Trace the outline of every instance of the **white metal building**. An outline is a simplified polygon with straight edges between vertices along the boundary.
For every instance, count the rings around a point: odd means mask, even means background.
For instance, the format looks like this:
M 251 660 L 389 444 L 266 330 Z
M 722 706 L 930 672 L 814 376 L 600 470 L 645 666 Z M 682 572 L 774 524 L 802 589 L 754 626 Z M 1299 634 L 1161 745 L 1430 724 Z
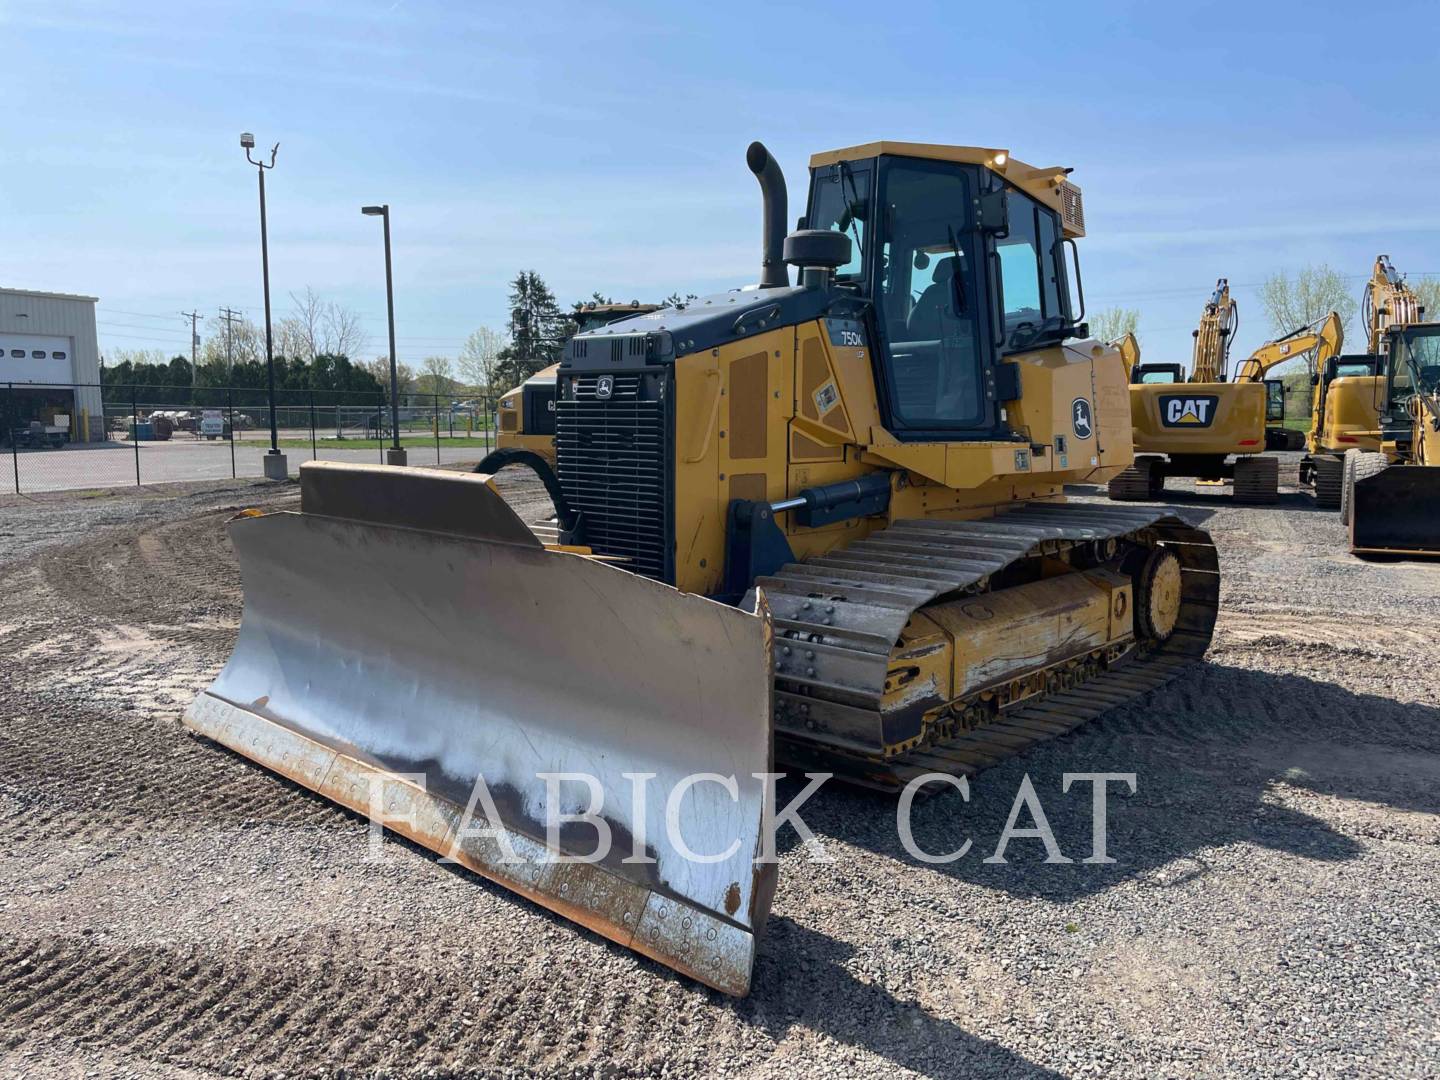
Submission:
M 95 315 L 96 297 L 24 290 L 0 287 L 0 395 L 8 396 L 12 422 L 23 425 L 35 419 L 47 425 L 62 421 L 68 425 L 72 441 L 104 439 L 103 404 L 100 388 L 100 367 Z

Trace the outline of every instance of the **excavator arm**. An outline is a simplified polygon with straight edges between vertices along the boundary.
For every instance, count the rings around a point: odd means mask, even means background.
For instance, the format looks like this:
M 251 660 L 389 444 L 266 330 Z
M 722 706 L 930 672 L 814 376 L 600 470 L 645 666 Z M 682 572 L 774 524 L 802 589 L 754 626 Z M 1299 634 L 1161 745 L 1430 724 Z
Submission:
M 1222 382 L 1227 363 L 1233 334 L 1238 325 L 1238 306 L 1230 297 L 1228 279 L 1220 277 L 1210 299 L 1206 304 L 1197 330 L 1193 332 L 1194 343 L 1190 381 L 1196 383 Z
M 1369 334 L 1368 349 L 1373 355 L 1385 351 L 1385 334 L 1390 327 L 1409 325 L 1423 320 L 1424 310 L 1417 295 L 1412 291 L 1400 273 L 1394 267 L 1388 255 L 1377 255 L 1370 280 L 1366 286 L 1363 306 Z
M 1318 370 L 1332 357 L 1339 354 L 1343 346 L 1343 328 L 1339 315 L 1332 311 L 1327 316 L 1280 338 L 1268 342 L 1256 349 L 1241 365 L 1235 377 L 1236 382 L 1261 382 L 1270 369 L 1279 364 L 1296 358 L 1316 349 L 1315 364 Z

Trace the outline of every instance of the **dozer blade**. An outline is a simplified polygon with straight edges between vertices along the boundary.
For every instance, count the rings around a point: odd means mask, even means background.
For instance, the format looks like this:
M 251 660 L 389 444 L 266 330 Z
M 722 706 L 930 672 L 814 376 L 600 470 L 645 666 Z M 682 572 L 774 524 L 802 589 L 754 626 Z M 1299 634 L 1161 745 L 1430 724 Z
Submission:
M 1440 467 L 1415 465 L 1392 465 L 1371 476 L 1355 479 L 1351 508 L 1351 550 L 1359 554 L 1415 554 L 1440 555 Z
M 230 528 L 244 583 L 244 614 L 235 651 L 214 683 L 190 706 L 184 722 L 199 733 L 363 815 L 574 921 L 729 994 L 747 993 L 756 943 L 775 888 L 775 865 L 756 860 L 773 786 L 752 774 L 772 772 L 770 618 L 763 602 L 753 614 L 696 597 L 582 555 L 545 550 L 480 474 L 318 463 L 301 466 L 302 511 L 236 518 Z M 546 812 L 577 815 L 593 809 L 597 790 L 604 803 L 592 816 L 609 829 L 614 848 L 599 861 L 564 861 L 594 856 L 602 826 L 569 818 L 552 823 Z M 476 778 L 483 778 L 499 821 L 490 820 Z

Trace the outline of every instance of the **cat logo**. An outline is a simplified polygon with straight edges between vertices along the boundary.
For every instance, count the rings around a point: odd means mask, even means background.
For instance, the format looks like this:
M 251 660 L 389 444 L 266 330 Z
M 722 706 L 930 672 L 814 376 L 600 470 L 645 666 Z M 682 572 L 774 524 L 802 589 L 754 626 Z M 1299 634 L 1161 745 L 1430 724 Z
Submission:
M 1160 397 L 1159 402 L 1162 424 L 1169 428 L 1192 427 L 1208 428 L 1213 422 L 1219 397 L 1213 395 L 1199 396 L 1168 395 Z

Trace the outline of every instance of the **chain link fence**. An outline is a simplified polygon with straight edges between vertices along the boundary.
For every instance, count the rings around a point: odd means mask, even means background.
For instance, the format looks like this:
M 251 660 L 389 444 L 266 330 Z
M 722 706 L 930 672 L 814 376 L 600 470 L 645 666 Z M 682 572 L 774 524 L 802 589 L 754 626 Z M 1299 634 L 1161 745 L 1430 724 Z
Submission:
M 268 393 L 253 388 L 0 383 L 0 450 L 10 475 L 0 479 L 0 491 L 27 493 L 264 476 L 263 459 L 271 444 Z M 390 404 L 385 394 L 285 390 L 276 392 L 274 410 L 278 446 L 292 475 L 305 459 L 382 463 L 393 438 Z M 485 395 L 458 400 L 440 395 L 401 394 L 398 411 L 399 437 L 412 465 L 434 465 L 479 461 L 494 445 L 495 400 Z

